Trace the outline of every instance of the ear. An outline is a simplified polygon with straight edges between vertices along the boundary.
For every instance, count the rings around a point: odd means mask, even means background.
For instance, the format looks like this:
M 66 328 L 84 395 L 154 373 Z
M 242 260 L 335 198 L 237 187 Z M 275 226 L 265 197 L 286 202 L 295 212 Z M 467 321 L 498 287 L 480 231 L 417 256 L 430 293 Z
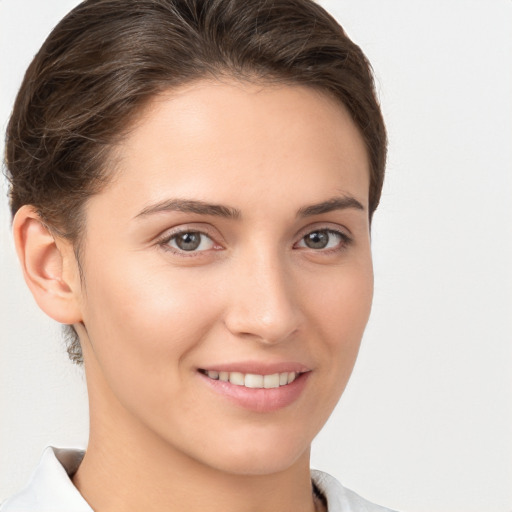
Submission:
M 74 324 L 82 320 L 79 304 L 81 285 L 78 269 L 72 246 L 68 241 L 55 238 L 48 228 L 41 220 L 35 208 L 30 205 L 25 205 L 18 210 L 13 221 L 13 232 L 16 249 L 26 282 L 40 308 L 53 319 L 63 324 Z

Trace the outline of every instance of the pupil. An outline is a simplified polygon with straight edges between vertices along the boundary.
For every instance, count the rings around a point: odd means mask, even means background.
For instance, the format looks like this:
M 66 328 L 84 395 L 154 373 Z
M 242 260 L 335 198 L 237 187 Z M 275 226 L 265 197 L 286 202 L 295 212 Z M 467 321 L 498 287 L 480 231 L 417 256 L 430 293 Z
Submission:
M 191 251 L 197 249 L 199 246 L 201 241 L 201 237 L 199 233 L 189 232 L 191 233 L 184 233 L 178 236 L 176 240 L 176 243 L 179 248 L 185 251 Z
M 314 232 L 307 235 L 305 239 L 306 246 L 310 248 L 319 249 L 325 248 L 327 246 L 329 238 L 327 233 L 324 231 L 317 231 L 319 232 Z

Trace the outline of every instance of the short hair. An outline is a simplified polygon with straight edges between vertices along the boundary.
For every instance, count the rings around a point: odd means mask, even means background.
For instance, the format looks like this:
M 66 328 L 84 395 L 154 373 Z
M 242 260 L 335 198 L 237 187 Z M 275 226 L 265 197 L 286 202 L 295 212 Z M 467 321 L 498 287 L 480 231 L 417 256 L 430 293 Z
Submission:
M 229 76 L 244 81 L 305 85 L 330 94 L 346 107 L 364 139 L 370 163 L 369 210 L 370 220 L 379 202 L 383 183 L 387 143 L 386 131 L 375 89 L 372 69 L 361 49 L 353 43 L 333 17 L 311 0 L 86 0 L 70 12 L 52 31 L 28 68 L 16 99 L 6 134 L 6 172 L 10 185 L 10 201 L 12 215 L 24 204 L 33 205 L 45 224 L 57 234 L 73 242 L 76 254 L 84 224 L 84 206 L 88 197 L 100 191 L 109 180 L 114 166 L 108 158 L 135 118 L 155 95 L 200 79 Z M 75 330 L 69 328 L 68 353 L 73 361 L 82 362 L 81 348 Z

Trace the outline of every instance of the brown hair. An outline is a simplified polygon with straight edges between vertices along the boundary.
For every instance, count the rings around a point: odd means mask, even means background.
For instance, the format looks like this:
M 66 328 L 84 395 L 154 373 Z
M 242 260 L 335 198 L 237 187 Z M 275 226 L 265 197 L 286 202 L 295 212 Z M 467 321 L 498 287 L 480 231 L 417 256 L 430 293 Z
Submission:
M 360 48 L 352 42 L 334 19 L 321 7 L 309 0 L 86 0 L 72 11 L 55 27 L 30 65 L 18 94 L 6 133 L 6 159 L 12 215 L 24 204 L 33 204 L 42 219 L 56 234 L 72 240 L 77 254 L 83 223 L 83 206 L 89 196 L 101 190 L 113 171 L 109 155 L 136 115 L 156 94 L 198 79 L 226 75 L 245 80 L 307 85 L 333 95 L 348 108 L 365 141 L 370 161 L 369 217 L 379 203 L 383 180 L 387 145 L 385 128 L 375 91 L 371 67 Z M 79 341 L 73 329 L 67 352 L 76 363 L 82 360 Z

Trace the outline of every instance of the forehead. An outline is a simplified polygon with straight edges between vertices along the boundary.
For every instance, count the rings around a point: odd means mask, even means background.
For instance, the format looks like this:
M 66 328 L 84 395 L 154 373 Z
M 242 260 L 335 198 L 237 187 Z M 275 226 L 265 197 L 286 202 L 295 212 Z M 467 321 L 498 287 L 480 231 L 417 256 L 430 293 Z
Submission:
M 119 205 L 138 207 L 171 197 L 184 197 L 229 204 L 240 209 L 251 204 L 263 206 L 264 200 L 277 201 L 295 195 L 298 201 L 316 202 L 338 193 L 356 195 L 366 206 L 369 184 L 369 164 L 364 142 L 344 105 L 326 94 L 304 86 L 268 85 L 231 81 L 201 81 L 162 94 L 151 101 L 116 151 L 118 173 L 112 183 L 98 196 L 99 201 L 106 194 Z

